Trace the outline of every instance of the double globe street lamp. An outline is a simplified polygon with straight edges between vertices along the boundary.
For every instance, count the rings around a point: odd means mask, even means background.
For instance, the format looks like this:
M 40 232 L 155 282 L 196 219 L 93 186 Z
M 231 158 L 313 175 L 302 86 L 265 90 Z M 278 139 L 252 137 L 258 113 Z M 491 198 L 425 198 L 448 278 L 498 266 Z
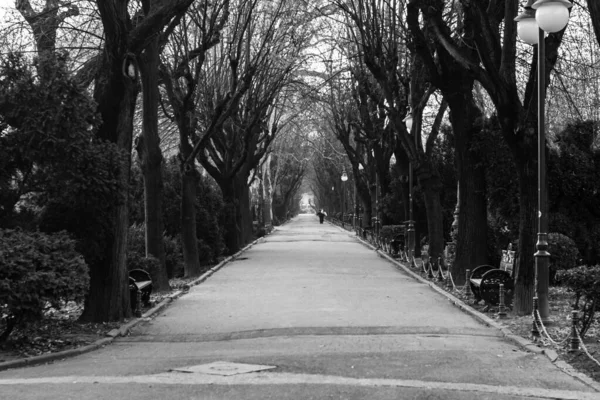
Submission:
M 341 208 L 342 214 L 342 227 L 345 227 L 345 221 L 344 217 L 345 207 L 345 183 L 348 179 L 348 176 L 345 170 L 344 168 L 341 176 L 342 186 L 342 198 L 341 196 L 342 204 Z
M 547 190 L 545 152 L 545 97 L 546 93 L 545 76 L 545 32 L 554 33 L 563 30 L 569 22 L 569 10 L 572 6 L 572 2 L 565 0 L 528 0 L 523 12 L 514 19 L 518 22 L 517 29 L 518 36 L 525 42 L 531 45 L 538 45 L 538 63 L 537 67 L 538 95 L 538 228 L 535 258 L 536 294 L 538 300 L 540 317 L 543 322 L 547 322 L 549 317 L 548 290 L 549 284 L 548 222 Z
M 409 161 L 409 183 L 408 181 L 409 189 L 409 217 L 407 229 L 407 253 L 408 261 L 412 264 L 414 264 L 415 245 L 415 229 L 413 211 L 413 163 Z M 412 110 L 410 107 L 403 121 L 409 133 L 413 134 L 412 130 L 413 126 L 413 119 Z M 415 134 L 415 144 L 417 144 L 416 132 Z

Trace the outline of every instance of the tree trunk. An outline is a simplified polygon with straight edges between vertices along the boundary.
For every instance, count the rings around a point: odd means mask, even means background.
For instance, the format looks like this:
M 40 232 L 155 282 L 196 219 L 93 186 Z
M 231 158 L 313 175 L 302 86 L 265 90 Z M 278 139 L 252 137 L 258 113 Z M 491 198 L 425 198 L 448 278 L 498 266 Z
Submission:
M 193 103 L 181 101 L 176 95 L 174 91 L 168 86 L 167 92 L 170 96 L 171 104 L 175 104 L 174 109 L 174 114 L 178 127 L 180 143 L 179 146 L 179 158 L 182 163 L 180 167 L 181 181 L 181 206 L 180 210 L 181 226 L 181 239 L 184 262 L 184 277 L 198 276 L 202 270 L 198 246 L 196 218 L 196 200 L 199 175 L 194 163 L 184 163 L 190 156 L 193 150 L 192 141 L 194 128 L 193 119 Z
M 520 216 L 518 255 L 514 273 L 515 279 L 514 311 L 520 315 L 530 314 L 533 309 L 533 301 L 535 286 L 535 266 L 534 257 L 537 228 L 537 163 L 530 160 L 517 160 L 517 168 L 519 176 Z M 533 251 L 523 251 L 523 249 L 533 249 Z
M 250 202 L 250 187 L 246 184 L 240 184 L 240 210 L 239 210 L 241 226 L 242 238 L 242 246 L 252 242 L 253 238 L 252 225 L 252 218 Z
M 452 96 L 447 96 L 451 114 L 450 118 L 455 138 L 455 147 L 457 175 L 460 195 L 459 202 L 459 211 L 456 253 L 452 271 L 455 281 L 459 284 L 464 284 L 466 276 L 466 268 L 471 270 L 479 265 L 487 264 L 487 207 L 485 173 L 480 155 L 473 145 L 474 138 L 481 130 L 476 121 L 481 120 L 481 113 L 473 102 L 471 90 Z
M 594 30 L 595 34 L 598 44 L 600 44 L 600 3 L 596 0 L 587 0 L 588 7 L 591 18 L 591 20 Z
M 264 175 L 262 171 L 262 165 L 260 171 L 258 175 L 259 182 L 258 193 L 258 198 L 256 206 L 256 220 L 259 226 L 265 226 L 264 212 L 265 196 L 264 179 Z
M 131 160 L 133 121 L 138 90 L 136 82 L 123 76 L 121 72 L 121 64 L 124 54 L 116 57 L 116 61 L 109 62 L 109 56 L 105 53 L 103 61 L 104 68 L 100 68 L 96 81 L 94 95 L 102 121 L 98 134 L 99 138 L 116 143 L 124 153 L 123 161 L 119 168 L 118 175 L 120 190 L 115 195 L 116 201 L 109 213 L 105 226 L 104 239 L 104 250 L 101 257 L 89 263 L 90 275 L 90 289 L 85 301 L 84 310 L 80 318 L 82 321 L 95 322 L 119 321 L 131 315 L 126 259 L 128 224 L 128 194 Z
M 273 214 L 272 207 L 272 199 L 273 197 L 271 181 L 270 166 L 271 157 L 269 154 L 267 161 L 263 165 L 262 183 L 263 189 L 263 193 L 264 199 L 263 206 L 264 226 L 269 229 L 272 225 L 272 218 Z
M 170 289 L 166 268 L 163 235 L 164 230 L 162 202 L 163 194 L 163 184 L 162 175 L 163 159 L 158 131 L 158 104 L 159 100 L 158 81 L 158 66 L 160 53 L 157 35 L 145 49 L 139 63 L 142 81 L 143 101 L 143 130 L 136 147 L 144 179 L 145 232 L 146 256 L 152 256 L 160 260 L 160 268 L 152 276 L 154 291 L 166 291 Z
M 115 195 L 117 201 L 107 214 L 103 243 L 104 250 L 99 258 L 89 264 L 90 272 L 90 290 L 85 302 L 81 320 L 99 322 L 120 320 L 131 315 L 131 311 L 126 261 L 128 222 L 128 196 L 131 161 L 133 121 L 138 90 L 137 67 L 134 58 L 138 56 L 140 49 L 136 47 L 147 38 L 158 34 L 165 24 L 178 14 L 182 14 L 189 7 L 191 0 L 171 1 L 168 6 L 160 9 L 159 15 L 147 22 L 143 20 L 131 30 L 131 21 L 129 15 L 128 2 L 103 0 L 96 2 L 104 29 L 104 45 L 101 61 L 102 68 L 98 68 L 94 88 L 94 95 L 102 121 L 98 131 L 98 138 L 115 143 L 123 152 L 123 160 L 117 172 L 120 188 Z
M 202 270 L 199 260 L 199 253 L 197 236 L 196 213 L 195 203 L 197 194 L 198 173 L 192 165 L 186 163 L 181 173 L 181 231 L 181 235 L 184 263 L 184 273 L 185 277 L 191 277 L 199 275 Z
M 442 186 L 438 176 L 432 173 L 430 167 L 421 165 L 416 171 L 417 178 L 420 186 L 422 188 L 427 219 L 429 246 L 429 256 L 433 258 L 441 257 L 444 247 L 443 222 L 443 217 L 440 193 Z
M 238 188 L 234 179 L 226 179 L 218 182 L 222 192 L 225 205 L 224 210 L 225 218 L 225 227 L 224 240 L 228 250 L 229 254 L 233 254 L 241 249 L 241 227 L 239 215 L 239 203 Z
M 371 225 L 372 210 L 372 206 L 371 195 L 366 186 L 358 185 L 357 190 L 357 196 L 361 205 L 362 209 L 362 218 L 360 222 L 363 228 Z
M 375 230 L 374 219 L 378 217 L 378 209 L 377 209 L 380 204 L 378 197 L 378 183 L 374 183 L 369 186 L 370 194 L 370 199 L 369 206 L 370 204 L 369 220 L 365 226 L 370 226 Z

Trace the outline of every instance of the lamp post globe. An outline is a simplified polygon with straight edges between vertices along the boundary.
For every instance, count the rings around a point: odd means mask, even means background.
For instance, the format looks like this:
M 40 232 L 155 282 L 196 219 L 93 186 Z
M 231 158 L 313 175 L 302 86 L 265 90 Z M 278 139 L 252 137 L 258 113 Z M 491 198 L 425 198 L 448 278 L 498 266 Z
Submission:
M 530 45 L 534 45 L 538 44 L 539 40 L 539 27 L 535 18 L 532 17 L 524 19 L 518 21 L 517 30 L 518 37 L 526 43 Z
M 410 108 L 403 120 L 408 131 L 409 132 L 413 131 L 412 130 L 413 122 L 412 110 L 411 112 Z
M 412 162 L 409 162 L 409 216 L 406 227 L 407 237 L 406 245 L 407 249 L 407 259 L 411 266 L 415 266 L 414 261 L 415 248 L 416 244 L 414 215 L 413 210 L 413 166 Z M 412 130 L 414 121 L 412 109 L 410 106 L 403 121 L 409 133 L 412 133 Z M 417 137 L 417 133 L 414 134 L 415 148 L 418 146 Z
M 515 20 L 517 23 L 517 33 L 520 39 L 526 43 L 530 45 L 535 45 L 539 43 L 539 27 L 535 17 L 536 16 L 536 12 L 532 7 L 534 0 L 529 0 L 525 6 L 524 11 L 515 18 Z
M 348 176 L 344 168 L 342 175 L 341 176 L 341 181 L 343 182 L 342 189 L 342 194 L 341 198 L 342 204 L 341 203 L 342 221 L 342 227 L 344 227 L 345 223 L 345 183 L 348 179 Z
M 531 6 L 536 11 L 535 18 L 539 27 L 546 32 L 552 33 L 561 31 L 565 28 L 569 20 L 569 10 L 572 6 L 572 3 L 566 0 L 538 0 Z

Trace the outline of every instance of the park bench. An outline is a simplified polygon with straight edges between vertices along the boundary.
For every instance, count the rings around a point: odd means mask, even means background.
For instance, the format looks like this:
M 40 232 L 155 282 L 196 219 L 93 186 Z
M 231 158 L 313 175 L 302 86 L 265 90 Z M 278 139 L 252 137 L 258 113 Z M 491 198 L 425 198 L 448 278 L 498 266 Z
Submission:
M 132 310 L 135 316 L 140 317 L 141 315 L 141 302 L 146 306 L 150 306 L 150 295 L 152 291 L 152 282 L 150 274 L 144 270 L 140 269 L 136 269 L 129 271 L 129 281 L 130 299 Z
M 400 255 L 404 250 L 404 245 L 405 241 L 404 234 L 398 234 L 394 236 L 394 238 L 390 241 L 391 253 L 393 255 Z
M 514 288 L 513 272 L 515 263 L 515 253 L 509 244 L 508 249 L 502 251 L 502 258 L 499 269 L 489 265 L 482 265 L 475 268 L 470 275 L 470 288 L 477 302 L 483 300 L 489 305 L 498 305 L 500 297 L 499 285 L 504 284 L 505 295 L 504 299 L 505 305 L 511 304 Z
M 373 233 L 373 228 L 370 226 L 366 226 L 368 227 L 364 227 L 360 228 L 360 237 L 366 240 L 370 240 L 370 235 L 374 234 Z

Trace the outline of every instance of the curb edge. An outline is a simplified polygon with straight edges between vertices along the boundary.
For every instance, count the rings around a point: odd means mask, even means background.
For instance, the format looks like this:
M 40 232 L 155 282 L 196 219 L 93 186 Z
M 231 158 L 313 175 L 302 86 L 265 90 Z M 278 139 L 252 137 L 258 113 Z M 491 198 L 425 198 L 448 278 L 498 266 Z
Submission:
M 255 245 L 264 241 L 264 237 L 260 237 L 252 242 L 233 255 L 226 258 L 218 264 L 207 271 L 198 278 L 192 281 L 188 285 L 188 290 L 178 290 L 168 296 L 155 306 L 146 312 L 139 318 L 134 318 L 120 326 L 107 333 L 107 337 L 95 341 L 87 345 L 62 351 L 8 361 L 4 362 L 0 362 L 0 371 L 48 363 L 63 359 L 74 357 L 82 354 L 87 353 L 110 344 L 119 336 L 126 336 L 132 328 L 146 319 L 153 317 L 175 300 L 187 293 L 192 286 L 195 286 L 205 281 L 216 272 L 248 250 Z M 274 228 L 269 234 L 275 231 Z

